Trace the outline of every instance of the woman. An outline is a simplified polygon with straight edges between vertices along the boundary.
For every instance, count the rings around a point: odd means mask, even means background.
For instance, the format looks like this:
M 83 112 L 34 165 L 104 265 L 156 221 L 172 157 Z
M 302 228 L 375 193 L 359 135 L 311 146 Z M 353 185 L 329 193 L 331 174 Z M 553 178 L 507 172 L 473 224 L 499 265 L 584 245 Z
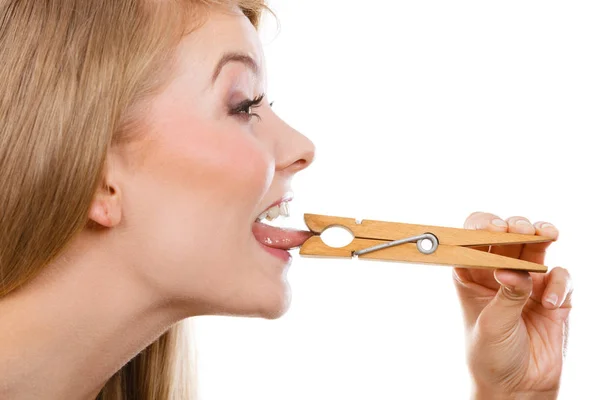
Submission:
M 310 165 L 315 153 L 311 142 L 279 119 L 267 104 L 263 53 L 255 29 L 264 6 L 261 1 L 195 0 L 166 1 L 134 0 L 5 0 L 0 5 L 1 103 L 0 190 L 0 399 L 193 399 L 193 371 L 185 359 L 181 321 L 190 316 L 213 314 L 278 318 L 288 307 L 288 290 L 285 275 L 290 259 L 286 250 L 303 244 L 309 233 L 272 228 L 260 222 L 263 217 L 287 211 L 293 175 Z M 477 398 L 554 398 L 558 389 L 570 293 L 568 272 L 560 268 L 539 276 L 503 271 L 495 273 L 457 269 L 455 276 L 467 323 L 471 366 Z M 556 228 L 514 217 L 506 222 L 478 212 L 468 219 L 467 227 L 558 236 Z M 508 249 L 507 255 L 542 262 L 545 248 L 541 245 Z

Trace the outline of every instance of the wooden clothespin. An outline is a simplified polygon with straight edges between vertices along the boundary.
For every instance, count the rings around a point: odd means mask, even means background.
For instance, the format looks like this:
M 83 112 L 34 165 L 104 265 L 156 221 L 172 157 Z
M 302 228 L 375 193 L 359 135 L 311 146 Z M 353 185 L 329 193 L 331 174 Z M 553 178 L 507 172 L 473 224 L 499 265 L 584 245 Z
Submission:
M 469 268 L 485 268 L 522 270 L 536 272 L 545 272 L 549 269 L 543 265 L 485 252 L 469 247 L 540 243 L 554 241 L 550 238 L 534 235 L 483 231 L 372 220 L 359 221 L 349 218 L 310 214 L 304 214 L 306 225 L 315 235 L 308 239 L 300 249 L 300 254 L 304 256 L 337 257 L 356 257 L 364 259 L 459 266 Z M 334 226 L 344 227 L 354 235 L 352 242 L 344 247 L 334 248 L 325 244 L 319 235 L 327 229 Z M 432 245 L 428 248 L 424 245 L 427 241 Z

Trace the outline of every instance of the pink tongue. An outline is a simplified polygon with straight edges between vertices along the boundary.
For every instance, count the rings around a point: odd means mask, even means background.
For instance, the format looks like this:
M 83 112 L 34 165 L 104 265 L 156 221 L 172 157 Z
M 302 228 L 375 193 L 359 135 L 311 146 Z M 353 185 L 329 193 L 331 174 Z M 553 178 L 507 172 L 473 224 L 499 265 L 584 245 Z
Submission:
M 252 230 L 255 237 L 260 243 L 272 248 L 287 250 L 300 246 L 313 235 L 311 232 L 286 228 L 276 228 L 256 221 L 253 225 Z

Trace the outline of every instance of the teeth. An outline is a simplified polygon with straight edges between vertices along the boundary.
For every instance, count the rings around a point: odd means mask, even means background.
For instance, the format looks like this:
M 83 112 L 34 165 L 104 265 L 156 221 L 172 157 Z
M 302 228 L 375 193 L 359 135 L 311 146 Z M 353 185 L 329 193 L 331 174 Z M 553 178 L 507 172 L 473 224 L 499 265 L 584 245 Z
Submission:
M 271 221 L 280 217 L 289 217 L 290 213 L 289 212 L 289 206 L 288 202 L 283 202 L 278 205 L 270 208 L 259 216 L 257 220 L 259 221 L 265 219 Z
M 280 213 L 279 212 L 280 209 L 279 206 L 274 206 L 276 207 L 272 207 L 266 212 L 268 213 L 267 218 L 270 221 L 277 218 L 278 217 Z
M 289 206 L 287 202 L 282 202 L 279 207 L 279 215 L 283 216 L 284 217 L 289 217 Z

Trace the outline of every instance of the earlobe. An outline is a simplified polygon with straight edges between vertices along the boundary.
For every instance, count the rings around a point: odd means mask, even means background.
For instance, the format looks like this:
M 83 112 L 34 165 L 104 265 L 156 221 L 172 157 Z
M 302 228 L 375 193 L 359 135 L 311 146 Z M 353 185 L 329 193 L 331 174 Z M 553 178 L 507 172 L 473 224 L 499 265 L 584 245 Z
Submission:
M 102 226 L 109 228 L 117 226 L 121 220 L 121 197 L 120 190 L 114 186 L 108 185 L 105 182 L 99 189 L 94 197 L 93 201 L 88 214 L 89 219 Z

